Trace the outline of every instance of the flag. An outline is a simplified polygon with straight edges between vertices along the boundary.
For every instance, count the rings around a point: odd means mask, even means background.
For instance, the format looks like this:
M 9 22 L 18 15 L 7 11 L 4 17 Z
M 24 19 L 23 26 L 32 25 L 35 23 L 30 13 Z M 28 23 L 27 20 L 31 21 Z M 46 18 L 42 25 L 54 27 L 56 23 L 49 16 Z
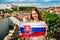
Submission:
M 45 24 L 44 22 L 24 22 L 26 23 L 21 23 L 20 28 L 20 32 L 22 33 L 22 37 L 31 37 L 40 36 L 44 36 L 45 34 L 46 29 Z

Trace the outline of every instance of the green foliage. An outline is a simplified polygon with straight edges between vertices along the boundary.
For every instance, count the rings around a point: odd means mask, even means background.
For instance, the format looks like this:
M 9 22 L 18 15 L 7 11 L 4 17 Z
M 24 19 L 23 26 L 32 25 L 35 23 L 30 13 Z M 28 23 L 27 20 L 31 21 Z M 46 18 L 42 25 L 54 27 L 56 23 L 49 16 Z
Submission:
M 59 15 L 54 12 L 51 13 L 47 12 L 43 12 L 42 15 L 43 19 L 46 23 L 48 25 L 59 22 Z M 48 27 L 49 28 L 48 33 L 48 37 L 52 36 L 50 34 L 54 32 L 56 30 L 57 30 L 58 25 L 57 27 L 57 25 L 53 25 Z
M 20 7 L 19 10 L 16 8 L 12 8 L 12 10 L 7 9 L 3 11 L 5 11 L 5 13 L 11 13 L 15 11 L 28 11 L 29 12 L 32 8 L 27 7 L 29 8 L 25 7 Z
M 12 8 L 13 11 L 18 11 L 17 8 Z
M 7 9 L 6 8 L 5 13 L 12 13 L 14 11 L 18 11 L 17 8 L 12 8 L 11 10 Z
M 44 13 L 42 13 L 42 15 L 44 19 L 43 20 L 48 24 L 50 24 L 55 23 L 59 21 L 59 17 L 56 13 L 52 12 L 53 13 L 46 12 Z
M 12 10 L 7 9 L 6 8 L 5 13 L 12 13 L 14 11 Z
M 19 10 L 22 11 L 29 11 L 33 8 L 21 7 L 20 7 Z

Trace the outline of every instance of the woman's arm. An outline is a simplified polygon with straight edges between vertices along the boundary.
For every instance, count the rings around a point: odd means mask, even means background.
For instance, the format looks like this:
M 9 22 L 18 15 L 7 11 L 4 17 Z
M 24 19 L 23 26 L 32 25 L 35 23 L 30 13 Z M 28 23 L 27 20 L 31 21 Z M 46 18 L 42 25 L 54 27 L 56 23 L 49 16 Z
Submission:
M 47 40 L 47 37 L 46 39 L 47 35 L 48 27 L 46 24 L 46 30 L 44 40 Z
M 45 36 L 47 36 L 48 26 L 46 24 L 46 29 Z

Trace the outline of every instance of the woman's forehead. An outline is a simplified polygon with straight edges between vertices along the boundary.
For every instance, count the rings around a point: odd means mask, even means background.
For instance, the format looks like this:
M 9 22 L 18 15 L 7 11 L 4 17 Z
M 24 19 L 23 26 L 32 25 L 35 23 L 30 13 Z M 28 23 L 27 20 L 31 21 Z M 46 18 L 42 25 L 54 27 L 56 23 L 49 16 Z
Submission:
M 32 11 L 32 13 L 38 13 L 36 11 Z

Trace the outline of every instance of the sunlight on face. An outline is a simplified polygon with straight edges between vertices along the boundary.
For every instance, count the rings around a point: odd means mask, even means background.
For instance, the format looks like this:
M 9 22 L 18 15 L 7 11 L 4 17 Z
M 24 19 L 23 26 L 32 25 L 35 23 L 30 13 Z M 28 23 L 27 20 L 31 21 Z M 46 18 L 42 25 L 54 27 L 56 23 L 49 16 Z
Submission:
M 34 20 L 38 19 L 38 13 L 36 11 L 32 11 L 32 13 L 31 13 Z

